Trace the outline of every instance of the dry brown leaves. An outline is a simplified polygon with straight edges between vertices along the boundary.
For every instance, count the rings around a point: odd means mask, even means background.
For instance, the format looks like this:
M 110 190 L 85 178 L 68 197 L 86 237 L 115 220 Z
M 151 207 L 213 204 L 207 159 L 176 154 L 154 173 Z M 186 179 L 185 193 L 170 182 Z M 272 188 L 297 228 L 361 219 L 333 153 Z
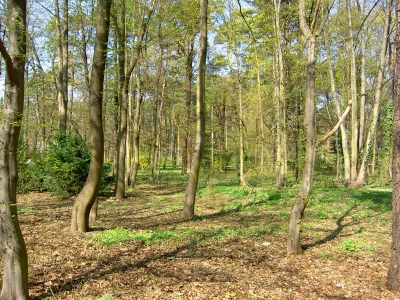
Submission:
M 309 248 L 301 255 L 295 257 L 286 255 L 286 233 L 282 231 L 271 234 L 267 232 L 255 238 L 229 236 L 219 239 L 208 237 L 192 243 L 188 240 L 169 240 L 149 246 L 142 242 L 131 241 L 109 246 L 104 246 L 91 242 L 88 236 L 68 233 L 70 211 L 74 200 L 55 201 L 47 194 L 19 195 L 19 205 L 25 210 L 19 216 L 29 255 L 29 269 L 30 291 L 32 299 L 95 299 L 109 295 L 117 299 L 396 299 L 400 296 L 386 290 L 384 285 L 388 264 L 390 237 L 389 227 L 370 238 L 376 242 L 374 251 L 349 254 L 338 250 L 338 244 L 356 229 L 350 226 L 345 228 L 331 241 Z M 100 203 L 100 220 L 93 225 L 95 233 L 118 227 L 134 230 L 146 230 L 196 227 L 201 228 L 227 228 L 234 222 L 240 223 L 241 214 L 229 214 L 182 223 L 178 210 L 169 210 L 171 203 L 175 205 L 182 200 L 167 196 L 176 191 L 166 188 L 154 189 L 148 186 L 137 187 L 135 195 L 122 201 L 103 199 Z M 218 198 L 207 204 L 205 199 L 198 199 L 199 207 L 196 214 L 211 214 L 219 211 Z M 323 230 L 322 237 L 335 229 L 335 220 L 323 222 L 318 230 Z M 269 223 L 274 216 L 262 211 L 257 214 L 260 222 Z M 306 233 L 314 229 L 304 229 L 303 242 L 311 244 L 316 241 L 314 236 Z M 161 198 L 164 206 L 162 211 L 154 211 L 151 204 Z M 373 223 L 361 224 L 368 230 L 375 227 Z

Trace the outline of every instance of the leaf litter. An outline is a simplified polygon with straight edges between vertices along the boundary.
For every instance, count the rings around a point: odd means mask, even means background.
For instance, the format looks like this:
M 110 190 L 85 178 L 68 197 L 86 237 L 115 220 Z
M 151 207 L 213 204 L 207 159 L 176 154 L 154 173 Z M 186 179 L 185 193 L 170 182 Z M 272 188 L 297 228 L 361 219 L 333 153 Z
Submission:
M 288 215 L 267 207 L 252 210 L 244 209 L 246 202 L 238 209 L 220 209 L 231 200 L 224 196 L 205 195 L 197 198 L 196 218 L 191 221 L 181 221 L 179 207 L 183 205 L 181 197 L 174 197 L 174 193 L 182 192 L 185 188 L 164 186 L 156 189 L 147 185 L 140 185 L 125 199 L 118 201 L 112 198 L 101 198 L 99 204 L 99 218 L 92 226 L 92 231 L 85 234 L 69 233 L 70 214 L 74 198 L 56 202 L 49 194 L 43 193 L 18 195 L 19 207 L 24 208 L 19 217 L 28 252 L 29 262 L 29 286 L 31 299 L 97 299 L 108 296 L 112 299 L 399 299 L 400 295 L 389 291 L 384 286 L 389 261 L 390 245 L 390 222 L 379 223 L 382 212 L 368 218 L 353 220 L 349 214 L 343 224 L 348 224 L 339 230 L 332 239 L 325 238 L 337 230 L 337 219 L 329 218 L 316 221 L 305 216 L 302 238 L 306 250 L 299 256 L 287 255 L 286 250 Z M 135 234 L 159 232 L 154 240 L 129 239 L 110 245 L 104 245 L 95 241 L 92 236 L 120 227 Z M 339 245 L 360 237 L 371 247 L 352 252 L 345 252 Z M 183 233 L 162 238 L 159 234 L 165 231 Z M 290 210 L 291 202 L 283 209 Z M 390 219 L 390 212 L 386 212 L 386 217 Z

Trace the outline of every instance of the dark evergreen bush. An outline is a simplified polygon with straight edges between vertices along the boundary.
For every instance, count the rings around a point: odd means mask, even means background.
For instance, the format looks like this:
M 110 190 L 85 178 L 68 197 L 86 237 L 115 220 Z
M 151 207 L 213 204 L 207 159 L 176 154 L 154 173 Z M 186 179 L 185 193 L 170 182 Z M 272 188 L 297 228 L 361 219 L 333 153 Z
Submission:
M 39 191 L 48 191 L 57 196 L 66 196 L 79 193 L 84 184 L 88 175 L 90 160 L 90 149 L 88 145 L 77 136 L 58 133 L 50 140 L 46 151 L 40 152 L 34 151 L 30 152 L 22 141 L 20 144 L 18 160 L 19 176 L 18 192 Z M 111 173 L 112 168 L 109 164 L 105 164 L 103 170 L 103 178 L 102 189 L 109 188 L 113 181 L 113 177 Z

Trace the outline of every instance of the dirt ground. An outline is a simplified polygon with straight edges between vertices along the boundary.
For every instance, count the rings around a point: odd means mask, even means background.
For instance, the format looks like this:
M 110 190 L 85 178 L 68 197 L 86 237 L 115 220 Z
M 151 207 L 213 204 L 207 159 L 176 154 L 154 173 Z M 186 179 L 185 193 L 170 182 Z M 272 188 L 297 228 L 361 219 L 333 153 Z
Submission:
M 19 216 L 29 255 L 29 286 L 31 299 L 108 299 L 152 299 L 400 299 L 400 295 L 387 291 L 385 287 L 385 279 L 388 266 L 390 243 L 390 221 L 383 226 L 377 226 L 376 215 L 353 223 L 345 214 L 342 218 L 323 220 L 318 224 L 304 227 L 302 241 L 307 247 L 303 254 L 296 256 L 286 255 L 287 232 L 278 228 L 281 221 L 288 220 L 288 216 L 277 211 L 259 210 L 221 211 L 220 202 L 233 201 L 227 196 L 199 198 L 196 212 L 200 217 L 194 221 L 183 222 L 180 218 L 181 197 L 173 195 L 184 192 L 182 187 L 152 187 L 143 185 L 138 187 L 129 197 L 121 201 L 110 198 L 102 198 L 99 205 L 99 220 L 92 226 L 94 230 L 86 234 L 73 234 L 69 232 L 70 214 L 74 199 L 55 201 L 48 193 L 19 195 L 20 212 Z M 121 226 L 134 232 L 195 228 L 206 233 L 175 239 L 169 239 L 149 244 L 139 240 L 131 240 L 112 245 L 103 245 L 95 242 L 90 238 L 95 234 Z M 373 251 L 362 251 L 346 252 L 339 249 L 339 244 L 356 233 L 357 228 L 363 228 L 364 239 L 373 243 Z M 255 235 L 237 234 L 215 235 L 214 232 L 226 232 L 232 226 L 243 227 L 252 224 L 264 224 L 266 228 L 277 230 L 265 230 Z

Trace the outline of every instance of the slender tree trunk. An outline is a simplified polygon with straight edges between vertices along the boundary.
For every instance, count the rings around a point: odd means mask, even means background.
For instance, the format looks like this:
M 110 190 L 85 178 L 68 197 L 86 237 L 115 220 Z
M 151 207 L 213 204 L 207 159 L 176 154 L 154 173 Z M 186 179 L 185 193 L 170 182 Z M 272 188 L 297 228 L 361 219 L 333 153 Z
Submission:
M 132 170 L 132 177 L 131 179 L 132 183 L 132 187 L 135 185 L 139 166 L 139 159 L 140 149 L 139 145 L 140 139 L 140 127 L 142 104 L 143 99 L 141 93 L 140 67 L 139 69 L 138 67 L 137 78 L 136 103 L 135 108 L 135 112 L 133 128 L 133 142 L 134 160 Z
M 356 59 L 354 45 L 353 35 L 352 18 L 351 13 L 350 0 L 346 0 L 346 4 L 348 19 L 349 39 L 350 57 L 351 63 L 350 70 L 351 68 L 350 80 L 351 82 L 350 87 L 351 101 L 352 105 L 351 132 L 351 180 L 353 184 L 356 179 L 358 170 L 357 171 L 358 155 L 358 138 L 359 134 L 358 111 L 357 91 L 356 78 Z
M 360 87 L 360 109 L 359 113 L 360 117 L 359 124 L 360 122 L 359 131 L 359 139 L 358 148 L 362 150 L 364 139 L 365 115 L 366 93 L 366 53 L 365 30 L 365 26 L 362 26 L 360 30 L 361 47 L 361 51 L 360 56 L 361 54 Z M 365 6 L 367 1 L 363 1 L 363 7 L 361 11 L 359 8 L 359 16 L 365 16 Z M 362 20 L 359 21 L 362 22 Z
M 26 246 L 19 225 L 16 202 L 17 174 L 17 148 L 21 125 L 24 99 L 24 77 L 26 54 L 26 0 L 8 0 L 7 7 L 8 51 L 0 39 L 0 52 L 4 59 L 6 66 L 5 91 L 2 116 L 0 126 L 0 221 L 0 238 L 3 267 L 3 282 L 0 300 L 27 300 L 29 296 L 28 289 L 28 263 Z
M 154 10 L 155 0 L 153 0 L 151 7 L 147 15 L 145 13 L 142 17 L 142 21 L 137 43 L 135 54 L 131 59 L 130 64 L 127 66 L 126 51 L 126 38 L 125 40 L 126 30 L 125 17 L 122 17 L 120 34 L 118 36 L 120 54 L 119 55 L 119 74 L 121 83 L 120 90 L 121 105 L 120 106 L 120 115 L 119 130 L 117 148 L 117 160 L 115 192 L 115 198 L 120 199 L 125 198 L 126 154 L 127 128 L 128 100 L 129 87 L 132 73 L 138 62 L 143 44 L 144 39 L 147 33 L 149 23 Z M 121 8 L 121 14 L 125 14 L 125 0 L 123 5 Z
M 188 163 L 189 163 L 190 153 L 190 118 L 192 91 L 193 66 L 194 50 L 194 43 L 190 41 L 187 51 L 186 69 L 185 90 L 186 95 L 185 118 L 185 134 L 183 139 L 182 156 L 182 174 L 186 174 L 189 168 Z
M 275 54 L 274 56 L 275 60 L 274 64 L 275 82 L 276 114 L 276 126 L 277 148 L 276 153 L 277 175 L 277 179 L 276 184 L 277 188 L 281 188 L 286 185 L 287 175 L 287 163 L 286 146 L 287 142 L 286 125 L 286 107 L 284 95 L 284 72 L 283 63 L 282 42 L 282 37 L 280 25 L 280 0 L 276 4 L 274 0 L 274 19 L 275 43 L 274 50 Z
M 288 252 L 292 254 L 299 254 L 301 251 L 300 237 L 301 227 L 301 221 L 312 189 L 315 158 L 315 102 L 315 39 L 314 34 L 307 37 L 307 72 L 306 93 L 305 116 L 304 120 L 306 128 L 306 155 L 300 194 L 296 200 L 293 208 L 291 214 L 289 229 L 289 235 Z
M 116 199 L 121 199 L 125 197 L 125 182 L 126 150 L 127 128 L 128 92 L 129 87 L 127 84 L 126 76 L 130 76 L 130 74 L 126 74 L 126 38 L 125 40 L 126 33 L 125 10 L 125 1 L 122 1 L 119 8 L 120 16 L 120 24 L 115 17 L 115 25 L 117 29 L 118 68 L 119 88 L 118 86 L 119 112 L 118 133 L 117 141 L 116 162 L 116 172 L 115 195 Z
M 382 92 L 384 71 L 385 68 L 388 39 L 390 24 L 391 4 L 391 0 L 386 0 L 386 15 L 384 29 L 384 33 L 382 39 L 378 76 L 376 84 L 375 98 L 374 103 L 373 109 L 372 120 L 369 128 L 363 153 L 364 153 L 357 179 L 356 178 L 355 186 L 359 188 L 363 187 L 365 180 L 366 173 L 366 169 L 370 156 L 372 148 L 374 145 L 374 137 L 378 120 L 381 96 Z
M 394 121 L 393 134 L 394 138 L 393 149 L 392 172 L 393 187 L 392 210 L 392 242 L 390 263 L 386 280 L 386 285 L 389 290 L 396 291 L 400 291 L 400 78 L 399 74 L 396 74 L 396 92 L 394 96 Z M 396 69 L 400 69 L 400 4 L 398 0 L 396 3 L 396 34 L 395 39 L 396 65 Z
M 238 66 L 238 93 L 239 115 L 239 178 L 240 184 L 241 186 L 245 186 L 247 185 L 244 174 L 244 167 L 245 161 L 244 163 L 245 158 L 244 149 L 244 116 L 243 109 L 242 88 L 242 78 L 240 70 L 240 65 L 239 56 L 238 54 L 236 55 Z
M 89 230 L 89 217 L 90 211 L 97 197 L 100 186 L 102 174 L 102 170 L 104 159 L 104 138 L 102 114 L 103 88 L 108 39 L 109 34 L 110 14 L 110 9 L 112 0 L 99 0 L 98 9 L 98 20 L 96 30 L 96 34 L 93 63 L 90 82 L 89 99 L 90 140 L 91 144 L 91 157 L 88 177 L 81 191 L 76 199 L 72 210 L 71 225 L 71 231 L 85 232 Z
M 318 30 L 315 33 L 315 24 L 319 10 L 315 9 L 313 21 L 310 27 L 307 23 L 305 15 L 305 0 L 299 0 L 299 11 L 300 27 L 306 39 L 307 53 L 307 65 L 306 88 L 305 118 L 304 116 L 306 136 L 306 151 L 302 182 L 300 193 L 296 200 L 291 213 L 288 238 L 288 245 L 287 249 L 290 254 L 299 254 L 301 250 L 300 235 L 302 218 L 312 190 L 315 159 L 315 150 L 316 146 L 315 139 L 315 49 L 316 37 L 321 33 L 325 26 L 326 20 L 329 14 L 329 8 L 326 9 Z
M 63 17 L 61 17 L 60 12 L 59 5 L 59 1 L 55 0 L 56 20 L 56 25 L 57 29 L 56 31 L 58 46 L 58 73 L 57 90 L 57 94 L 59 109 L 59 127 L 61 132 L 66 132 L 67 124 L 68 91 L 68 0 L 63 0 Z
M 350 185 L 351 183 L 350 160 L 349 143 L 347 135 L 347 131 L 344 123 L 342 122 L 340 125 L 341 138 L 342 142 L 342 146 L 344 165 L 344 182 L 346 187 Z M 331 86 L 331 91 L 334 102 L 336 107 L 337 116 L 339 119 L 342 115 L 341 106 L 339 102 L 336 90 L 335 77 L 334 78 L 333 68 L 331 60 L 330 49 L 330 45 L 325 34 L 325 46 L 327 54 L 328 67 Z
M 182 213 L 182 217 L 185 219 L 191 219 L 194 215 L 195 199 L 199 177 L 200 166 L 204 148 L 205 120 L 205 78 L 206 66 L 207 44 L 207 12 L 208 0 L 200 0 L 200 35 L 199 60 L 198 67 L 196 105 L 197 130 L 195 151 L 193 157 L 186 194 L 184 206 Z

